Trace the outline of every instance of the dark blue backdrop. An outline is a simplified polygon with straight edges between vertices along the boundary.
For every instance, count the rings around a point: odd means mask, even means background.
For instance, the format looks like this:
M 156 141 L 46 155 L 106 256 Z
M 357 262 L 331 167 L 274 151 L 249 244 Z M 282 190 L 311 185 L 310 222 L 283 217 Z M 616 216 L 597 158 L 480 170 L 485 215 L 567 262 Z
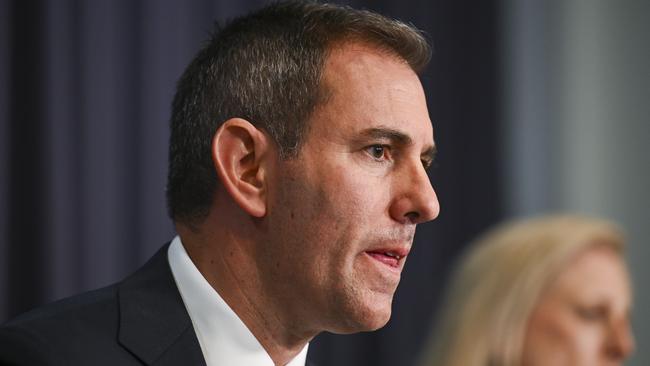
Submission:
M 132 271 L 174 234 L 164 201 L 168 130 L 169 106 L 176 80 L 216 20 L 222 21 L 262 5 L 265 1 L 164 1 L 0 0 L 0 300 L 0 322 L 45 302 L 114 282 Z M 440 219 L 420 227 L 395 300 L 393 317 L 388 326 L 377 332 L 346 336 L 322 334 L 311 344 L 320 365 L 411 365 L 427 335 L 447 269 L 468 239 L 501 217 L 499 142 L 498 8 L 493 2 L 445 0 L 411 1 L 347 1 L 353 7 L 364 7 L 407 21 L 425 30 L 434 44 L 435 56 L 423 79 L 440 154 L 431 175 L 442 205 Z

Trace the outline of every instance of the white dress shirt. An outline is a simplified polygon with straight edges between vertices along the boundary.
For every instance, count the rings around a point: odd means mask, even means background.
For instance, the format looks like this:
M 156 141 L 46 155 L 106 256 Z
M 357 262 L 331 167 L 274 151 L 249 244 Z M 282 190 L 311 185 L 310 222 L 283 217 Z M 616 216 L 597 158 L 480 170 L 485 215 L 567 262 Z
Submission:
M 181 242 L 180 238 L 176 236 L 169 247 L 168 252 L 168 258 L 172 273 L 192 322 L 195 331 L 207 366 L 220 366 L 224 365 L 243 366 L 274 366 L 272 359 L 255 337 L 236 314 L 201 274 L 190 258 Z M 287 366 L 305 366 L 308 343 L 301 351 Z

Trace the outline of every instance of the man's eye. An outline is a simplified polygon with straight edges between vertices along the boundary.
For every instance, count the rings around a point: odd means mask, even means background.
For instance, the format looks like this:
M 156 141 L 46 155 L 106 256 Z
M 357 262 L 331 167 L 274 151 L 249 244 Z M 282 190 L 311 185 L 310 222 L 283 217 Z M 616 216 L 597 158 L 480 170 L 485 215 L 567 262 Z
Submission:
M 368 147 L 367 146 L 366 150 L 370 155 L 372 157 L 377 160 L 382 160 L 387 158 L 387 153 L 388 147 L 383 145 L 373 145 Z

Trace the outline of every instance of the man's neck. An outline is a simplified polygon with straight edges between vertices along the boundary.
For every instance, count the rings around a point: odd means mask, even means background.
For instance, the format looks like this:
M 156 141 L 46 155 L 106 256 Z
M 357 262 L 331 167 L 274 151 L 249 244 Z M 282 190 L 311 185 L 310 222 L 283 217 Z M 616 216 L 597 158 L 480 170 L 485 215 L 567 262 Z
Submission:
M 316 332 L 298 331 L 291 325 L 303 323 L 287 317 L 282 310 L 287 308 L 280 305 L 272 294 L 265 294 L 262 284 L 260 272 L 247 248 L 255 244 L 231 233 L 208 233 L 201 229 L 192 231 L 179 226 L 177 229 L 187 252 L 194 264 L 208 282 L 242 321 L 263 347 L 276 365 L 285 365 L 298 355 Z

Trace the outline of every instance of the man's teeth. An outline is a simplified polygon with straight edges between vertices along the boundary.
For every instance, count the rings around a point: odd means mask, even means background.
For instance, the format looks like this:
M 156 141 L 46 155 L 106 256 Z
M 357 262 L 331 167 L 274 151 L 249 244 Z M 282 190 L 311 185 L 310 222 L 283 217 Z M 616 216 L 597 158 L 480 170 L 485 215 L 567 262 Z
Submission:
M 401 257 L 401 256 L 391 252 L 385 252 L 384 255 L 395 258 L 399 260 Z

